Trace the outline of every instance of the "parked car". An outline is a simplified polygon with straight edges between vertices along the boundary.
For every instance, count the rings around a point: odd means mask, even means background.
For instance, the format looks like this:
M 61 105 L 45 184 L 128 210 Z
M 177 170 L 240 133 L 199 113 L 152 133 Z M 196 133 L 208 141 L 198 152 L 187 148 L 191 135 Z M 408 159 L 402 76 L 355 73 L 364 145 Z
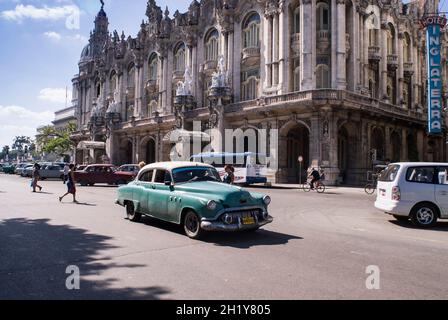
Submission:
M 11 164 L 6 164 L 8 165 L 4 165 L 2 169 L 4 173 L 9 174 L 14 174 L 15 172 L 15 165 Z
M 448 219 L 448 163 L 416 163 L 408 162 L 391 164 L 382 173 L 379 177 L 377 199 L 375 203 L 376 208 L 394 216 L 398 221 L 406 221 L 410 219 L 417 227 L 428 228 L 432 227 L 436 224 L 438 219 Z
M 17 165 L 15 169 L 15 174 L 21 175 L 21 174 L 26 166 L 30 164 L 28 163 L 21 163 Z
M 140 169 L 139 165 L 127 164 L 119 167 L 116 171 L 117 173 L 120 172 L 120 173 L 123 172 L 132 173 L 135 178 L 140 170 Z
M 22 169 L 20 176 L 21 175 L 23 177 L 32 177 L 32 173 L 34 169 L 34 164 L 30 164 L 26 166 Z
M 115 184 L 118 185 L 122 184 L 126 184 L 134 179 L 133 173 L 121 172 L 115 172 L 115 167 L 112 165 L 99 165 L 90 165 L 86 167 L 83 171 L 75 171 L 75 180 L 83 186 L 87 185 L 92 186 L 99 183 Z
M 42 180 L 51 179 L 59 179 L 63 180 L 64 179 L 63 170 L 62 171 L 60 165 L 56 164 L 52 164 L 54 165 L 46 165 L 42 167 L 39 171 L 39 174 Z
M 191 162 L 167 162 L 151 164 L 145 167 L 139 172 L 137 179 L 125 186 L 119 187 L 116 203 L 125 207 L 128 218 L 132 221 L 140 221 L 142 214 L 177 224 L 182 225 L 187 236 L 194 239 L 198 239 L 204 231 L 236 231 L 247 230 L 254 231 L 274 220 L 268 213 L 268 206 L 271 201 L 270 197 L 259 193 L 251 193 L 239 187 L 222 183 L 218 172 L 213 166 L 201 163 Z

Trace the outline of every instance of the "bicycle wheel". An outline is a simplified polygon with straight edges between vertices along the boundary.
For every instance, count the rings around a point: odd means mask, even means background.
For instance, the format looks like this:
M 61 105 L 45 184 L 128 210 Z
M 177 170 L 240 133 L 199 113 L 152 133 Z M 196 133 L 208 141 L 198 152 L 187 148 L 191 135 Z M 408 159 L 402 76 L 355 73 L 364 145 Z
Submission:
M 372 184 L 368 184 L 365 186 L 365 190 L 366 194 L 370 195 L 374 194 L 376 189 L 374 185 Z
M 311 190 L 311 188 L 309 184 L 308 183 L 304 183 L 306 184 L 303 184 L 302 188 L 304 192 L 310 192 Z
M 325 185 L 321 183 L 317 186 L 317 192 L 320 193 L 324 193 L 326 189 Z

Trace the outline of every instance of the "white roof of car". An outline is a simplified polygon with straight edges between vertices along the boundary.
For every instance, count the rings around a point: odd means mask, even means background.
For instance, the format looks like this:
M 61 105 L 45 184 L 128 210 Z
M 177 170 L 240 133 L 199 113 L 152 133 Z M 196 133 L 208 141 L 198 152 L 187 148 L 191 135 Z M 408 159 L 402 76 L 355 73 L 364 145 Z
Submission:
M 396 163 L 391 163 L 390 165 L 410 166 L 448 166 L 448 163 L 440 162 L 439 163 L 435 162 L 398 162 Z
M 201 167 L 209 167 L 213 168 L 213 166 L 207 164 L 195 162 L 175 161 L 171 162 L 162 162 L 150 164 L 144 167 L 143 169 L 154 169 L 158 168 L 162 169 L 171 170 L 184 167 L 200 166 Z

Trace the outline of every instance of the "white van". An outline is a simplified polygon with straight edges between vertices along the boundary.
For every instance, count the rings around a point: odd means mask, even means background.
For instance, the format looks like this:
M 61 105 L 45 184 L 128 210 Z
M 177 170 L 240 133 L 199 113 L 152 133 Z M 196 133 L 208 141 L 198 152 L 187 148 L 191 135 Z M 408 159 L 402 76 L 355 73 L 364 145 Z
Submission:
M 381 174 L 378 181 L 377 198 L 375 205 L 376 208 L 394 216 L 397 220 L 404 221 L 410 219 L 416 226 L 427 228 L 434 226 L 438 219 L 448 219 L 448 163 L 409 163 L 400 163 L 390 164 Z

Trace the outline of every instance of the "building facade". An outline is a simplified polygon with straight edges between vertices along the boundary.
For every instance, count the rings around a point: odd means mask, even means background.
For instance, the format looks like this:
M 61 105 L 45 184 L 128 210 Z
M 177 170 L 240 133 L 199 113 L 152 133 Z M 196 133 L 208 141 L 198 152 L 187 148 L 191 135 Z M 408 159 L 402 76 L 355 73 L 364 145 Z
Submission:
M 278 135 L 278 170 L 269 178 L 275 182 L 297 182 L 299 178 L 299 156 L 303 157 L 303 167 L 318 165 L 325 170 L 331 183 L 359 184 L 366 180 L 366 173 L 376 161 L 443 161 L 446 157 L 446 136 L 427 136 L 427 73 L 425 33 L 416 22 L 426 13 L 436 11 L 438 1 L 410 3 L 406 5 L 396 0 L 211 0 L 193 1 L 185 14 L 176 11 L 172 19 L 167 8 L 164 12 L 153 0 L 148 0 L 145 20 L 136 38 L 108 30 L 108 18 L 103 8 L 98 13 L 89 43 L 83 50 L 79 64 L 79 73 L 73 80 L 73 96 L 79 131 L 73 138 L 80 144 L 75 156 L 78 163 L 109 162 L 116 164 L 169 160 L 172 144 L 165 136 L 176 127 L 192 133 L 194 121 L 201 121 L 201 132 L 209 128 L 277 131 Z M 225 92 L 215 90 L 217 76 L 224 71 L 225 75 Z M 447 36 L 443 31 L 443 57 L 448 55 Z M 188 85 L 188 92 L 181 92 L 179 85 Z M 444 57 L 443 75 L 446 79 L 446 61 Z M 448 92 L 447 84 L 444 80 L 444 93 Z

